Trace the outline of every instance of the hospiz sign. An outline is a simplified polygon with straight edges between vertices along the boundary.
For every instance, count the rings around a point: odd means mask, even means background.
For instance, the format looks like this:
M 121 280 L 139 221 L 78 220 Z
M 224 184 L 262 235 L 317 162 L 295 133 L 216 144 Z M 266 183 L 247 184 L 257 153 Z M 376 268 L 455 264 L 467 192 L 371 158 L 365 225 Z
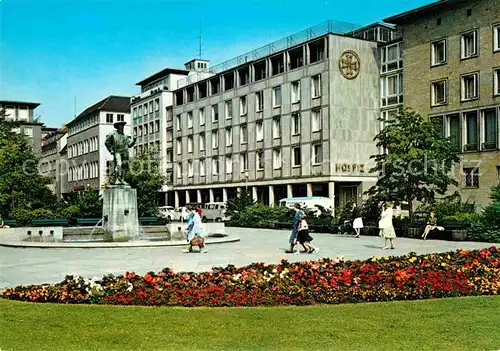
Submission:
M 335 166 L 335 172 L 338 173 L 365 173 L 365 165 L 363 164 L 349 163 L 337 163 Z

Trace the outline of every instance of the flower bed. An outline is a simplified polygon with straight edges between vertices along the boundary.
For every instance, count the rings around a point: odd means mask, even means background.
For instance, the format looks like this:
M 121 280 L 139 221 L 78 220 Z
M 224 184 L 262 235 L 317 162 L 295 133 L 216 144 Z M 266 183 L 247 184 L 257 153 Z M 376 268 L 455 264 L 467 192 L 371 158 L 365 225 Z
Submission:
M 76 276 L 68 276 L 60 284 L 21 286 L 4 289 L 3 298 L 36 302 L 116 304 L 127 305 L 202 306 L 259 306 L 329 304 L 418 299 L 498 294 L 500 287 L 500 248 L 492 247 L 488 249 L 469 251 L 458 251 L 439 254 L 419 255 L 410 254 L 399 257 L 382 257 L 361 261 L 340 262 L 332 259 L 322 259 L 312 262 L 289 263 L 285 259 L 279 265 L 267 265 L 259 263 L 240 268 L 229 266 L 225 268 L 214 268 L 212 272 L 196 273 L 175 273 L 168 268 L 158 273 L 151 272 L 143 276 L 128 272 L 122 276 L 106 276 L 89 280 Z

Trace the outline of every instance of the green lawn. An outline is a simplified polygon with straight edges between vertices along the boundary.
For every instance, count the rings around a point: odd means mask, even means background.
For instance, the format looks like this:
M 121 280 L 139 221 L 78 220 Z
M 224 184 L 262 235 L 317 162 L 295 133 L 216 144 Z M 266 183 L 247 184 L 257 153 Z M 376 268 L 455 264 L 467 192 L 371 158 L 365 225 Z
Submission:
M 258 308 L 165 308 L 40 304 L 31 304 L 0 299 L 0 350 L 247 350 L 464 350 L 500 350 L 500 296 L 490 297 L 446 299 L 421 301 L 328 306 Z

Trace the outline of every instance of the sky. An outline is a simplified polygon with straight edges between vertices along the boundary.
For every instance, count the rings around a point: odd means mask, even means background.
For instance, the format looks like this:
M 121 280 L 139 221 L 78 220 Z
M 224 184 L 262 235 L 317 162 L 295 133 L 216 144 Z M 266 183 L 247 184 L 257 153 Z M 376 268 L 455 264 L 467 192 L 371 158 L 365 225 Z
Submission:
M 330 19 L 361 25 L 366 25 L 428 3 L 433 0 L 286 0 L 221 0 L 215 1 L 131 0 L 0 0 L 0 100 L 32 101 L 42 104 L 34 111 L 48 127 L 58 127 L 68 122 L 87 107 L 110 95 L 132 96 L 140 91 L 137 82 L 166 67 L 184 69 L 184 63 L 199 56 L 199 37 L 201 32 L 202 58 L 210 60 L 212 66 Z

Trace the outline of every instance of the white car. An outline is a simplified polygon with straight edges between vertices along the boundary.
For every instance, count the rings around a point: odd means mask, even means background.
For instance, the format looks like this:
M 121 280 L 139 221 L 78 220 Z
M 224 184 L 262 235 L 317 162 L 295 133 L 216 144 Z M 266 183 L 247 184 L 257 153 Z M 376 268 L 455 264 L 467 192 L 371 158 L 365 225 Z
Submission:
M 163 206 L 158 208 L 159 213 L 161 217 L 167 220 L 167 222 L 171 222 L 175 217 L 176 215 L 174 207 L 170 206 Z

